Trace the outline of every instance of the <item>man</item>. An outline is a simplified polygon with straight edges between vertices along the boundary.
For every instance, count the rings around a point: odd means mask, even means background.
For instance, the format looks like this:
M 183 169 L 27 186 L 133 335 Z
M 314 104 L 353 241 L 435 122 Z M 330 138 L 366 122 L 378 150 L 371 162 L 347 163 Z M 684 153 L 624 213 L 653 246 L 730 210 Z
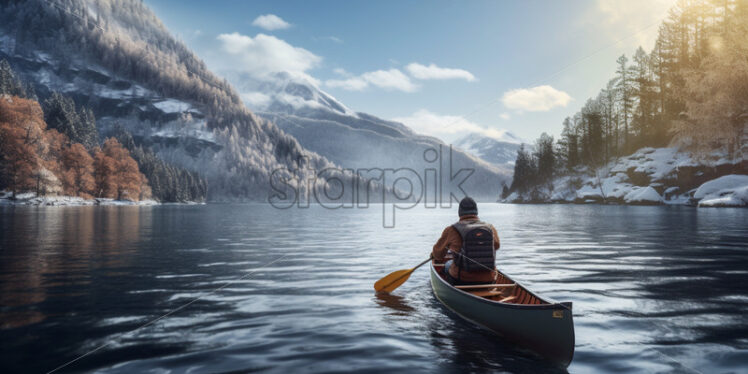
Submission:
M 439 262 L 443 262 L 448 251 L 453 252 L 453 259 L 446 262 L 444 270 L 450 283 L 458 285 L 491 283 L 496 279 L 497 273 L 495 269 L 495 251 L 501 246 L 496 229 L 491 225 L 483 222 L 478 219 L 477 203 L 471 197 L 466 197 L 460 202 L 458 211 L 459 217 L 458 222 L 444 229 L 441 237 L 433 247 L 432 256 Z

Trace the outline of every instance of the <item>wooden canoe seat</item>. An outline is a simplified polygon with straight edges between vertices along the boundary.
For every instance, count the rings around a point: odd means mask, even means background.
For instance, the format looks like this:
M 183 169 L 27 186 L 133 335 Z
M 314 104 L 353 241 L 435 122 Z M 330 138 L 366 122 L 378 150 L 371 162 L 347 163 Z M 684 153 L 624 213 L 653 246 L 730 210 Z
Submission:
M 515 294 L 514 296 L 510 296 L 503 299 L 499 300 L 499 302 L 506 302 L 516 299 L 517 296 Z
M 515 284 L 483 284 L 481 285 L 459 285 L 455 286 L 456 288 L 461 289 L 471 289 L 490 288 L 509 288 L 514 287 L 517 285 Z
M 483 297 L 500 296 L 505 294 L 504 291 L 498 291 L 488 290 L 486 291 L 469 291 L 471 294 L 476 296 Z

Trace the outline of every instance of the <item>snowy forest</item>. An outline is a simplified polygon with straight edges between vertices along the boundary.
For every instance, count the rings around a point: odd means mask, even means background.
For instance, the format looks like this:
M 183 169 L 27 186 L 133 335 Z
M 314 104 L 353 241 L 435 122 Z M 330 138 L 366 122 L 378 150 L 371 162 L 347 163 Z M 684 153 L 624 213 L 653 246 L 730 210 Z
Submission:
M 691 152 L 698 158 L 718 150 L 725 152 L 733 160 L 740 159 L 745 151 L 744 138 L 748 119 L 748 0 L 679 0 L 660 27 L 654 48 L 648 53 L 640 46 L 630 58 L 623 54 L 615 62 L 617 69 L 615 75 L 596 97 L 589 99 L 580 111 L 564 120 L 560 140 L 543 133 L 531 150 L 523 146 L 518 150 L 512 187 L 504 190 L 504 197 L 513 192 L 525 193 L 548 183 L 555 177 L 599 168 L 611 161 L 645 147 L 660 147 L 673 146 Z
M 153 198 L 162 201 L 203 201 L 206 194 L 206 181 L 198 175 L 167 164 L 149 152 L 135 146 L 124 130 L 100 144 L 94 116 L 90 108 L 76 106 L 72 99 L 54 91 L 41 106 L 32 87 L 17 77 L 6 60 L 1 60 L 0 65 L 0 190 L 7 189 L 12 193 L 11 199 L 21 192 L 33 192 L 36 196 L 61 195 L 88 198 L 105 198 L 136 201 Z
M 105 71 L 113 83 L 126 81 L 134 87 L 144 87 L 147 91 L 127 99 L 135 109 L 145 100 L 173 99 L 192 104 L 205 117 L 206 130 L 218 142 L 219 154 L 208 152 L 194 156 L 184 153 L 184 145 L 160 150 L 159 156 L 170 164 L 193 171 L 202 170 L 212 186 L 208 192 L 214 200 L 235 199 L 267 199 L 269 175 L 276 169 L 297 169 L 299 159 L 305 159 L 321 170 L 331 164 L 318 155 L 305 151 L 294 138 L 285 134 L 274 125 L 253 115 L 244 105 L 237 93 L 226 81 L 215 76 L 191 50 L 171 35 L 154 13 L 140 0 L 85 0 L 64 2 L 39 0 L 3 2 L 0 6 L 0 33 L 7 35 L 1 52 L 22 62 L 23 76 L 33 77 L 39 96 L 74 85 L 75 103 L 91 107 L 100 117 L 120 123 L 155 132 L 164 124 L 141 113 L 121 112 L 110 97 L 96 94 L 92 87 L 101 87 L 102 83 L 90 78 L 91 70 Z M 57 75 L 50 85 L 44 79 L 45 70 Z M 143 148 L 143 159 L 153 159 Z M 38 67 L 40 63 L 52 65 Z M 177 127 L 184 125 L 175 121 Z

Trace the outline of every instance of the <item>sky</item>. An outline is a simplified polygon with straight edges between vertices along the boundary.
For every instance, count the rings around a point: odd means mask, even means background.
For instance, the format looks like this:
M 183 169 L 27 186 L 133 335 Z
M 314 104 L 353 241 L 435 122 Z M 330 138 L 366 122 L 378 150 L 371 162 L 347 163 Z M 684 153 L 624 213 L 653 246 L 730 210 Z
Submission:
M 304 76 L 353 110 L 403 122 L 418 132 L 439 137 L 448 143 L 472 131 L 499 138 L 506 130 L 527 141 L 534 141 L 543 131 L 558 137 L 564 117 L 575 113 L 614 76 L 616 58 L 624 53 L 630 57 L 639 45 L 651 52 L 660 24 L 675 0 L 468 1 L 241 1 L 145 0 L 169 30 L 183 41 L 215 71 L 229 69 L 258 74 L 281 70 Z

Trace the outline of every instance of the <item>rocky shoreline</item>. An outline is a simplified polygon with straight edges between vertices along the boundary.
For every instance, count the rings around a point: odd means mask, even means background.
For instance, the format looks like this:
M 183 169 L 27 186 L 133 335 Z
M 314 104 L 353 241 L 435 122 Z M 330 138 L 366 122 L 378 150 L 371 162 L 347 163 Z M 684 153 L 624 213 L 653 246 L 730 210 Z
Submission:
M 672 148 L 643 148 L 631 155 L 617 159 L 598 169 L 578 168 L 567 174 L 554 178 L 550 183 L 522 192 L 514 192 L 500 201 L 507 203 L 532 203 L 536 204 L 549 203 L 651 205 L 686 205 L 704 207 L 748 207 L 748 159 L 732 160 L 717 152 L 697 161 L 691 154 Z
M 44 206 L 95 206 L 99 205 L 106 206 L 145 206 L 160 205 L 160 202 L 153 200 L 132 201 L 130 200 L 119 200 L 103 198 L 83 199 L 85 198 L 70 196 L 37 196 L 33 193 L 23 193 L 19 194 L 13 198 L 10 193 L 4 192 L 0 192 L 0 205 Z

